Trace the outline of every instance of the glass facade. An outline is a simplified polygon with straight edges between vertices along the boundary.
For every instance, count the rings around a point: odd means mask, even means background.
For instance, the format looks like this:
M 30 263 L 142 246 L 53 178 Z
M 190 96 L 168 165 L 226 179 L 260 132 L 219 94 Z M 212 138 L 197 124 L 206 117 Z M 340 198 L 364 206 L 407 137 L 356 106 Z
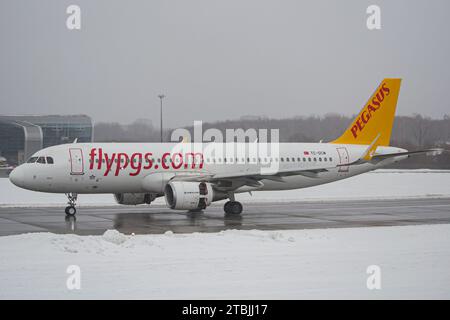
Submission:
M 89 117 L 84 115 L 64 116 L 0 116 L 0 155 L 6 158 L 9 164 L 16 165 L 24 162 L 34 153 L 40 149 L 55 145 L 67 143 L 72 143 L 76 138 L 78 142 L 88 142 L 92 141 L 93 126 L 92 121 Z

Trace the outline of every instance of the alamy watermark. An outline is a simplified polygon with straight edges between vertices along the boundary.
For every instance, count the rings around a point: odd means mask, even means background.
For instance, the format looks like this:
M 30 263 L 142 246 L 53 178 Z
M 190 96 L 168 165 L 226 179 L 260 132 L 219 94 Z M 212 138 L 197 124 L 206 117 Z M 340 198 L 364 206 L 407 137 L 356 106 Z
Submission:
M 66 25 L 67 29 L 72 30 L 80 30 L 81 28 L 81 8 L 77 5 L 71 5 L 67 7 L 66 12 L 69 15 L 66 19 Z
M 69 265 L 66 270 L 66 273 L 69 274 L 69 275 L 66 281 L 66 286 L 68 290 L 80 290 L 81 288 L 81 268 L 77 265 Z
M 366 273 L 369 275 L 366 281 L 366 283 L 367 289 L 372 290 L 381 290 L 381 268 L 377 265 L 369 265 L 366 270 Z

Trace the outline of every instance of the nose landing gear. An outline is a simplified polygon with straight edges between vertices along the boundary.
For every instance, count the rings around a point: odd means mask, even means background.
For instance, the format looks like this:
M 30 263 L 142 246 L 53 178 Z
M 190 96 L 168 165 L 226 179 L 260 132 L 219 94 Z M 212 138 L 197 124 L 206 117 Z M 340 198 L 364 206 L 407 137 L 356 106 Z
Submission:
M 67 216 L 75 216 L 76 212 L 76 208 L 77 194 L 75 193 L 67 193 L 66 195 L 69 201 L 68 200 L 68 205 L 70 205 L 65 208 L 65 212 Z

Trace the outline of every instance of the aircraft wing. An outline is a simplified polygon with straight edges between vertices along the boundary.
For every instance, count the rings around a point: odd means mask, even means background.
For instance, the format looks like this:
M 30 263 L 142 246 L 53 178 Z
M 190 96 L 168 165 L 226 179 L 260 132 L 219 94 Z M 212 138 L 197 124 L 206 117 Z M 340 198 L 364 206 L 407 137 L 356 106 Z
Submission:
M 281 177 L 297 175 L 301 175 L 313 178 L 317 177 L 318 174 L 322 172 L 326 172 L 331 168 L 319 168 L 315 169 L 301 169 L 283 170 L 270 173 L 269 172 L 265 174 L 260 172 L 238 173 L 225 173 L 217 174 L 212 177 L 212 181 L 213 180 L 233 179 L 238 178 L 249 178 L 256 179 L 260 180 L 265 179 L 281 181 Z
M 319 168 L 315 169 L 306 169 L 302 170 L 296 169 L 278 171 L 273 173 L 251 172 L 236 172 L 213 174 L 182 175 L 176 175 L 170 180 L 175 181 L 196 181 L 209 182 L 213 184 L 215 188 L 225 191 L 231 191 L 243 186 L 259 187 L 263 186 L 260 180 L 270 180 L 280 182 L 284 182 L 283 177 L 297 175 L 302 175 L 309 178 L 318 178 L 319 173 L 326 172 L 332 168 Z

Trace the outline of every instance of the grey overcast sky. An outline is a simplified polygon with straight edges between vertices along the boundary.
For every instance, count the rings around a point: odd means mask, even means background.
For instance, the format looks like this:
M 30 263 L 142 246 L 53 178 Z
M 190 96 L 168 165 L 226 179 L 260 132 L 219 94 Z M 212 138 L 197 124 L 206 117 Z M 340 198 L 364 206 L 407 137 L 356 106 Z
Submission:
M 114 121 L 128 123 L 138 118 L 149 118 L 158 127 L 159 111 L 158 93 L 165 92 L 166 124 L 173 127 L 192 124 L 193 120 L 211 121 L 237 118 L 246 115 L 259 115 L 278 118 L 312 114 L 321 115 L 332 112 L 350 115 L 358 111 L 384 77 L 403 77 L 397 113 L 405 115 L 420 113 L 436 118 L 450 113 L 449 95 L 450 91 L 450 28 L 449 23 L 450 1 L 372 0 L 328 0 L 310 1 L 288 0 L 150 0 L 146 1 L 80 0 L 62 1 L 0 0 L 0 114 L 88 114 L 96 121 Z M 71 3 L 81 6 L 81 31 L 71 31 L 66 28 L 66 9 Z M 371 3 L 381 6 L 381 30 L 371 31 L 366 28 L 366 9 Z

